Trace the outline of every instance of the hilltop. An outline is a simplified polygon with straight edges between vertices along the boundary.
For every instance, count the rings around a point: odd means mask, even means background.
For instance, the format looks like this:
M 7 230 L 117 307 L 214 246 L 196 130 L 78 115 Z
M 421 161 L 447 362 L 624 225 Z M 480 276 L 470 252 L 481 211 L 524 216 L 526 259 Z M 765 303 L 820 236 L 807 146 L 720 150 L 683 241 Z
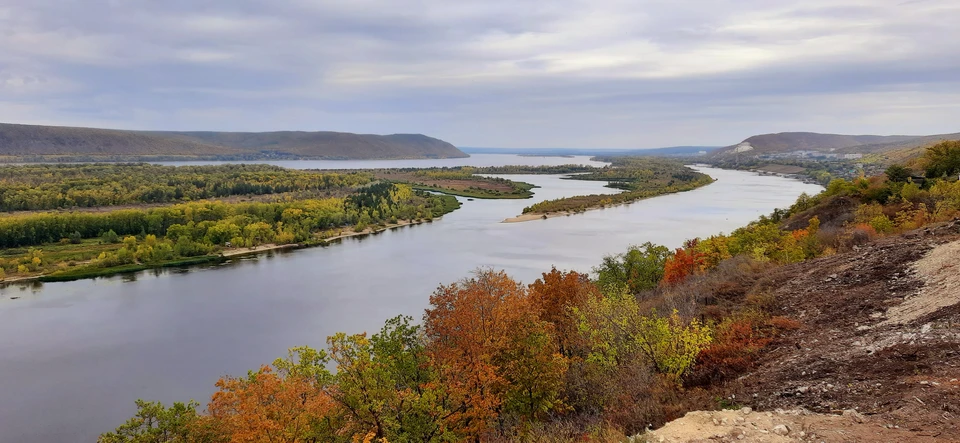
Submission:
M 400 159 L 423 158 L 460 158 L 468 156 L 450 143 L 420 134 L 371 135 L 323 131 L 319 132 L 286 131 L 274 132 L 201 132 L 137 131 L 89 128 L 10 124 L 0 123 L 0 156 L 9 161 L 90 160 L 125 160 L 169 158 L 192 159 L 262 159 L 275 158 L 298 159 Z
M 921 136 L 911 135 L 894 135 L 890 136 L 825 134 L 809 132 L 785 132 L 783 133 L 755 135 L 738 144 L 713 151 L 709 154 L 714 158 L 732 157 L 737 154 L 746 157 L 797 157 L 830 156 L 854 158 L 859 154 L 879 153 L 923 146 L 943 140 L 960 140 L 960 133 Z

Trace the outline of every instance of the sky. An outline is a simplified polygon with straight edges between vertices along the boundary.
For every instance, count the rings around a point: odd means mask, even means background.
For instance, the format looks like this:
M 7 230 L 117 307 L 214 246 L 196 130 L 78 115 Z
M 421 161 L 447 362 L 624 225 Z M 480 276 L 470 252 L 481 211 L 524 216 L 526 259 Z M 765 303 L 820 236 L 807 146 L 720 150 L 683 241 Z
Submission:
M 328 130 L 367 133 L 425 133 L 461 146 L 528 148 L 647 148 L 681 145 L 730 145 L 761 132 L 806 131 L 861 134 L 934 134 L 960 131 L 960 0 L 339 0 L 0 0 L 0 122 L 156 130 L 212 130 L 227 131 Z

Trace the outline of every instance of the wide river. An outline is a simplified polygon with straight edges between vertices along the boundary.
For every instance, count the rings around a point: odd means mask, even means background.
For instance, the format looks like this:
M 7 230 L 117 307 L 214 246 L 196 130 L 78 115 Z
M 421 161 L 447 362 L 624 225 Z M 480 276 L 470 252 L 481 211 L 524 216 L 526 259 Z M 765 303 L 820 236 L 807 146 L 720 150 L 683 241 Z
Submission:
M 135 412 L 135 398 L 165 401 L 196 399 L 205 405 L 217 378 L 227 374 L 240 375 L 285 354 L 287 348 L 299 345 L 324 346 L 326 337 L 336 332 L 377 331 L 385 319 L 402 313 L 420 318 L 435 287 L 466 277 L 478 267 L 501 269 L 527 283 L 552 267 L 588 272 L 604 255 L 621 252 L 629 245 L 650 241 L 676 248 L 684 239 L 730 231 L 780 207 L 788 206 L 803 192 L 814 194 L 822 188 L 786 178 L 699 167 L 719 181 L 696 190 L 572 216 L 508 224 L 501 220 L 520 214 L 523 207 L 545 199 L 611 191 L 598 182 L 563 180 L 556 176 L 510 176 L 541 186 L 532 200 L 465 200 L 462 208 L 431 223 L 343 241 L 332 246 L 259 256 L 213 267 L 150 272 L 75 282 L 10 286 L 0 289 L 0 442 L 94 442 L 98 434 L 116 427 Z M 504 155 L 474 155 L 471 159 L 350 162 L 276 162 L 284 166 L 304 168 L 421 167 L 425 166 L 590 163 L 587 158 L 523 157 Z

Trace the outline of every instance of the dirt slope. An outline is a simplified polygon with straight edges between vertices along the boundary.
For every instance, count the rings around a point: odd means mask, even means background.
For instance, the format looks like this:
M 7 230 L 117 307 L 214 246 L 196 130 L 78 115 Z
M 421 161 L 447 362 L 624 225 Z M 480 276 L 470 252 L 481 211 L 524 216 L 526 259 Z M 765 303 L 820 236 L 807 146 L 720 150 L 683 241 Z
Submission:
M 854 251 L 783 267 L 759 281 L 752 291 L 766 291 L 776 297 L 779 313 L 800 321 L 804 325 L 762 356 L 760 366 L 724 387 L 725 393 L 732 402 L 762 411 L 805 410 L 823 416 L 804 414 L 781 417 L 791 430 L 820 425 L 815 441 L 960 441 L 960 255 L 960 220 L 863 245 Z M 730 430 L 701 425 L 704 431 L 684 436 L 666 431 L 650 435 L 664 436 L 666 441 L 722 441 Z M 792 440 L 777 439 L 784 436 L 753 432 L 738 441 L 795 441 L 800 435 L 791 433 Z M 862 415 L 862 424 L 833 417 L 848 409 Z M 681 420 L 702 422 L 704 418 L 696 415 Z

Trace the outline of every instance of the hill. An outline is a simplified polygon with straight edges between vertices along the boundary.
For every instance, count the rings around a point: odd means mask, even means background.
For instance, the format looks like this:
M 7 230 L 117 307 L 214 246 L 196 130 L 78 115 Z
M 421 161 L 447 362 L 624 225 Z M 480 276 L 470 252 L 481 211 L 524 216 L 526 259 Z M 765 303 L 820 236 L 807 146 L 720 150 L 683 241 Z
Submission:
M 0 123 L 0 155 L 9 161 L 78 160 L 124 160 L 148 158 L 247 159 L 285 158 L 292 159 L 400 159 L 423 158 L 458 158 L 468 156 L 451 144 L 441 140 L 418 134 L 375 135 L 332 132 L 310 132 L 292 131 L 270 132 L 192 132 L 136 131 L 88 128 L 6 124 Z
M 960 133 L 923 136 L 905 135 L 882 136 L 872 135 L 852 135 L 826 134 L 807 132 L 784 132 L 786 133 L 766 134 L 753 136 L 736 145 L 726 147 L 712 152 L 711 156 L 720 158 L 739 154 L 746 157 L 767 156 L 798 157 L 819 155 L 866 154 L 913 148 L 934 143 L 941 140 L 960 140 Z
M 594 156 L 603 155 L 655 156 L 693 156 L 702 155 L 720 148 L 716 146 L 677 146 L 671 147 L 644 149 L 622 149 L 558 148 L 502 148 L 468 147 L 461 148 L 465 152 L 471 154 L 507 154 L 530 155 L 559 156 L 586 155 Z

